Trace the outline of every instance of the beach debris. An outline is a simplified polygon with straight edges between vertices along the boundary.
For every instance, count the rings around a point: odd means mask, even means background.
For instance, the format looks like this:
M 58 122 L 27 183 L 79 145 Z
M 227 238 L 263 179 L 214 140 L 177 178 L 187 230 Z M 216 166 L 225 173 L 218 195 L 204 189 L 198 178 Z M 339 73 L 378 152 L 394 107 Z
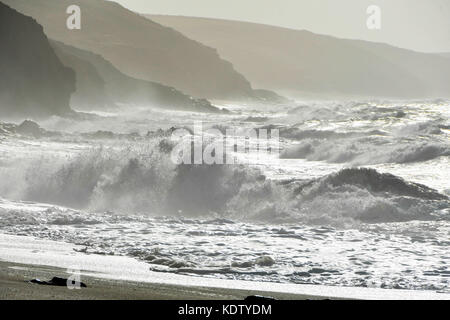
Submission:
M 266 302 L 275 301 L 276 299 L 272 297 L 268 297 L 259 295 L 254 295 L 250 296 L 247 296 L 244 300 L 244 301 L 253 303 L 253 302 L 257 303 L 262 302 Z
M 38 279 L 33 279 L 27 282 L 41 285 L 62 286 L 68 286 L 68 281 L 69 283 L 72 281 L 65 278 L 55 277 L 54 277 L 49 281 L 45 281 Z M 80 287 L 88 288 L 87 287 L 87 285 L 85 283 L 81 282 L 79 283 Z

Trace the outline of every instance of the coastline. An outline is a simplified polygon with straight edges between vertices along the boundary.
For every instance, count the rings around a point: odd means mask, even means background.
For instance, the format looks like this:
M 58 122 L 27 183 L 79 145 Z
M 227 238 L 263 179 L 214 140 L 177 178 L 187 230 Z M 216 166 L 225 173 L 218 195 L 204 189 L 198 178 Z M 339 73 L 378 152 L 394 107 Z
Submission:
M 242 300 L 251 295 L 261 295 L 286 300 L 323 299 L 328 297 L 314 295 L 264 291 L 259 290 L 234 288 L 225 284 L 221 286 L 213 286 L 217 281 L 210 281 L 195 277 L 181 276 L 150 272 L 147 264 L 128 257 L 123 257 L 82 254 L 73 250 L 76 246 L 65 243 L 38 239 L 31 237 L 0 234 L 0 300 L 153 300 Z M 71 275 L 68 271 L 76 265 L 80 267 L 80 279 L 88 288 L 70 289 L 63 287 L 41 285 L 29 283 L 31 279 L 49 280 L 55 276 L 65 278 Z
M 129 299 L 184 300 L 242 300 L 251 295 L 261 295 L 283 300 L 326 299 L 405 299 L 450 300 L 450 294 L 431 291 L 421 291 L 394 289 L 339 287 L 316 285 L 290 284 L 233 280 L 188 276 L 150 271 L 148 264 L 129 257 L 96 255 L 76 252 L 76 245 L 24 236 L 0 234 L 0 299 L 70 299 L 110 299 L 114 300 Z M 88 287 L 77 290 L 71 290 L 65 287 L 46 286 L 28 283 L 31 279 L 49 280 L 55 276 L 67 278 L 69 269 L 79 270 L 80 278 Z
M 43 280 L 50 279 L 54 276 L 65 277 L 71 276 L 65 270 L 58 267 L 30 265 L 1 261 L 0 266 L 0 300 L 242 300 L 251 295 L 261 294 L 260 292 L 232 289 L 199 287 L 141 282 L 106 279 L 88 276 L 83 276 L 82 280 L 89 287 L 78 289 L 69 289 L 65 287 L 50 286 L 33 284 L 27 281 L 35 278 Z M 325 299 L 320 297 L 282 293 L 269 293 L 265 292 L 264 295 L 284 300 Z

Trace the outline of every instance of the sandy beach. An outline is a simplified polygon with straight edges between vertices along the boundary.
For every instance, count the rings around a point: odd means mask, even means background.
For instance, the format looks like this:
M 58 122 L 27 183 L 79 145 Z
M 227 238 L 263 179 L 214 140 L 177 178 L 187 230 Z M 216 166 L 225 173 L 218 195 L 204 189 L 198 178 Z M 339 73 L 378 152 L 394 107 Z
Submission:
M 102 279 L 93 277 L 83 277 L 83 281 L 89 287 L 80 289 L 70 289 L 63 287 L 41 285 L 29 283 L 31 279 L 49 280 L 54 276 L 65 277 L 69 276 L 64 269 L 54 267 L 29 265 L 1 261 L 0 266 L 0 300 L 111 300 L 226 300 L 241 300 L 250 295 L 261 294 L 261 292 L 246 290 L 237 290 L 222 288 L 213 288 L 182 286 L 140 282 Z M 266 292 L 262 294 L 278 299 L 324 299 L 325 297 L 279 293 L 271 293 Z

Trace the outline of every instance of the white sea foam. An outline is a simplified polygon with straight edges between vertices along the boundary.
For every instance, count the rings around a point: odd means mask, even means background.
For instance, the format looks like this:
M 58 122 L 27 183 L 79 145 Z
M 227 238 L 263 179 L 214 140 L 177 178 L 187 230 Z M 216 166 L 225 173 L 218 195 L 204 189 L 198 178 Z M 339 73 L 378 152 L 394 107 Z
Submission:
M 233 107 L 234 114 L 215 116 L 181 113 L 171 119 L 163 112 L 142 111 L 77 121 L 54 118 L 42 124 L 45 129 L 58 132 L 40 137 L 29 137 L 16 134 L 11 126 L 3 125 L 0 136 L 0 231 L 9 233 L 77 243 L 79 251 L 89 254 L 124 255 L 143 260 L 153 271 L 221 278 L 280 282 L 439 290 L 448 290 L 448 239 L 450 211 L 448 105 L 446 101 L 404 103 L 318 103 L 276 112 L 272 110 L 250 111 Z M 173 144 L 168 138 L 173 127 L 188 127 L 201 116 L 207 127 L 225 129 L 232 126 L 279 128 L 285 159 L 268 158 L 255 165 L 176 165 L 169 160 Z

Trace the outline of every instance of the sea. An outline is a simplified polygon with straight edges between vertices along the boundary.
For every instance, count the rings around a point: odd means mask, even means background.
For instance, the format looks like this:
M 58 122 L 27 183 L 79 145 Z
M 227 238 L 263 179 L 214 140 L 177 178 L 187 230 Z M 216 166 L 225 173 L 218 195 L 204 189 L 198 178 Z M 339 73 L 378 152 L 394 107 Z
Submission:
M 279 106 L 232 103 L 216 103 L 230 111 L 213 114 L 165 110 L 150 106 L 120 106 L 113 110 L 82 113 L 76 117 L 53 117 L 20 126 L 22 120 L 1 121 L 0 128 L 0 233 L 76 244 L 78 253 L 89 255 L 127 256 L 146 263 L 151 271 L 208 278 L 296 284 L 313 284 L 344 287 L 365 287 L 450 292 L 450 100 L 417 101 L 370 100 L 366 101 L 298 101 Z M 173 149 L 187 139 L 173 136 L 178 128 L 194 134 L 189 138 L 202 139 L 203 146 L 227 137 L 255 146 L 261 138 L 245 135 L 246 130 L 265 130 L 276 132 L 278 140 L 276 151 L 257 157 L 251 147 L 244 150 L 233 149 L 237 163 L 179 163 L 173 160 Z M 193 129 L 200 122 L 208 137 L 196 135 Z

